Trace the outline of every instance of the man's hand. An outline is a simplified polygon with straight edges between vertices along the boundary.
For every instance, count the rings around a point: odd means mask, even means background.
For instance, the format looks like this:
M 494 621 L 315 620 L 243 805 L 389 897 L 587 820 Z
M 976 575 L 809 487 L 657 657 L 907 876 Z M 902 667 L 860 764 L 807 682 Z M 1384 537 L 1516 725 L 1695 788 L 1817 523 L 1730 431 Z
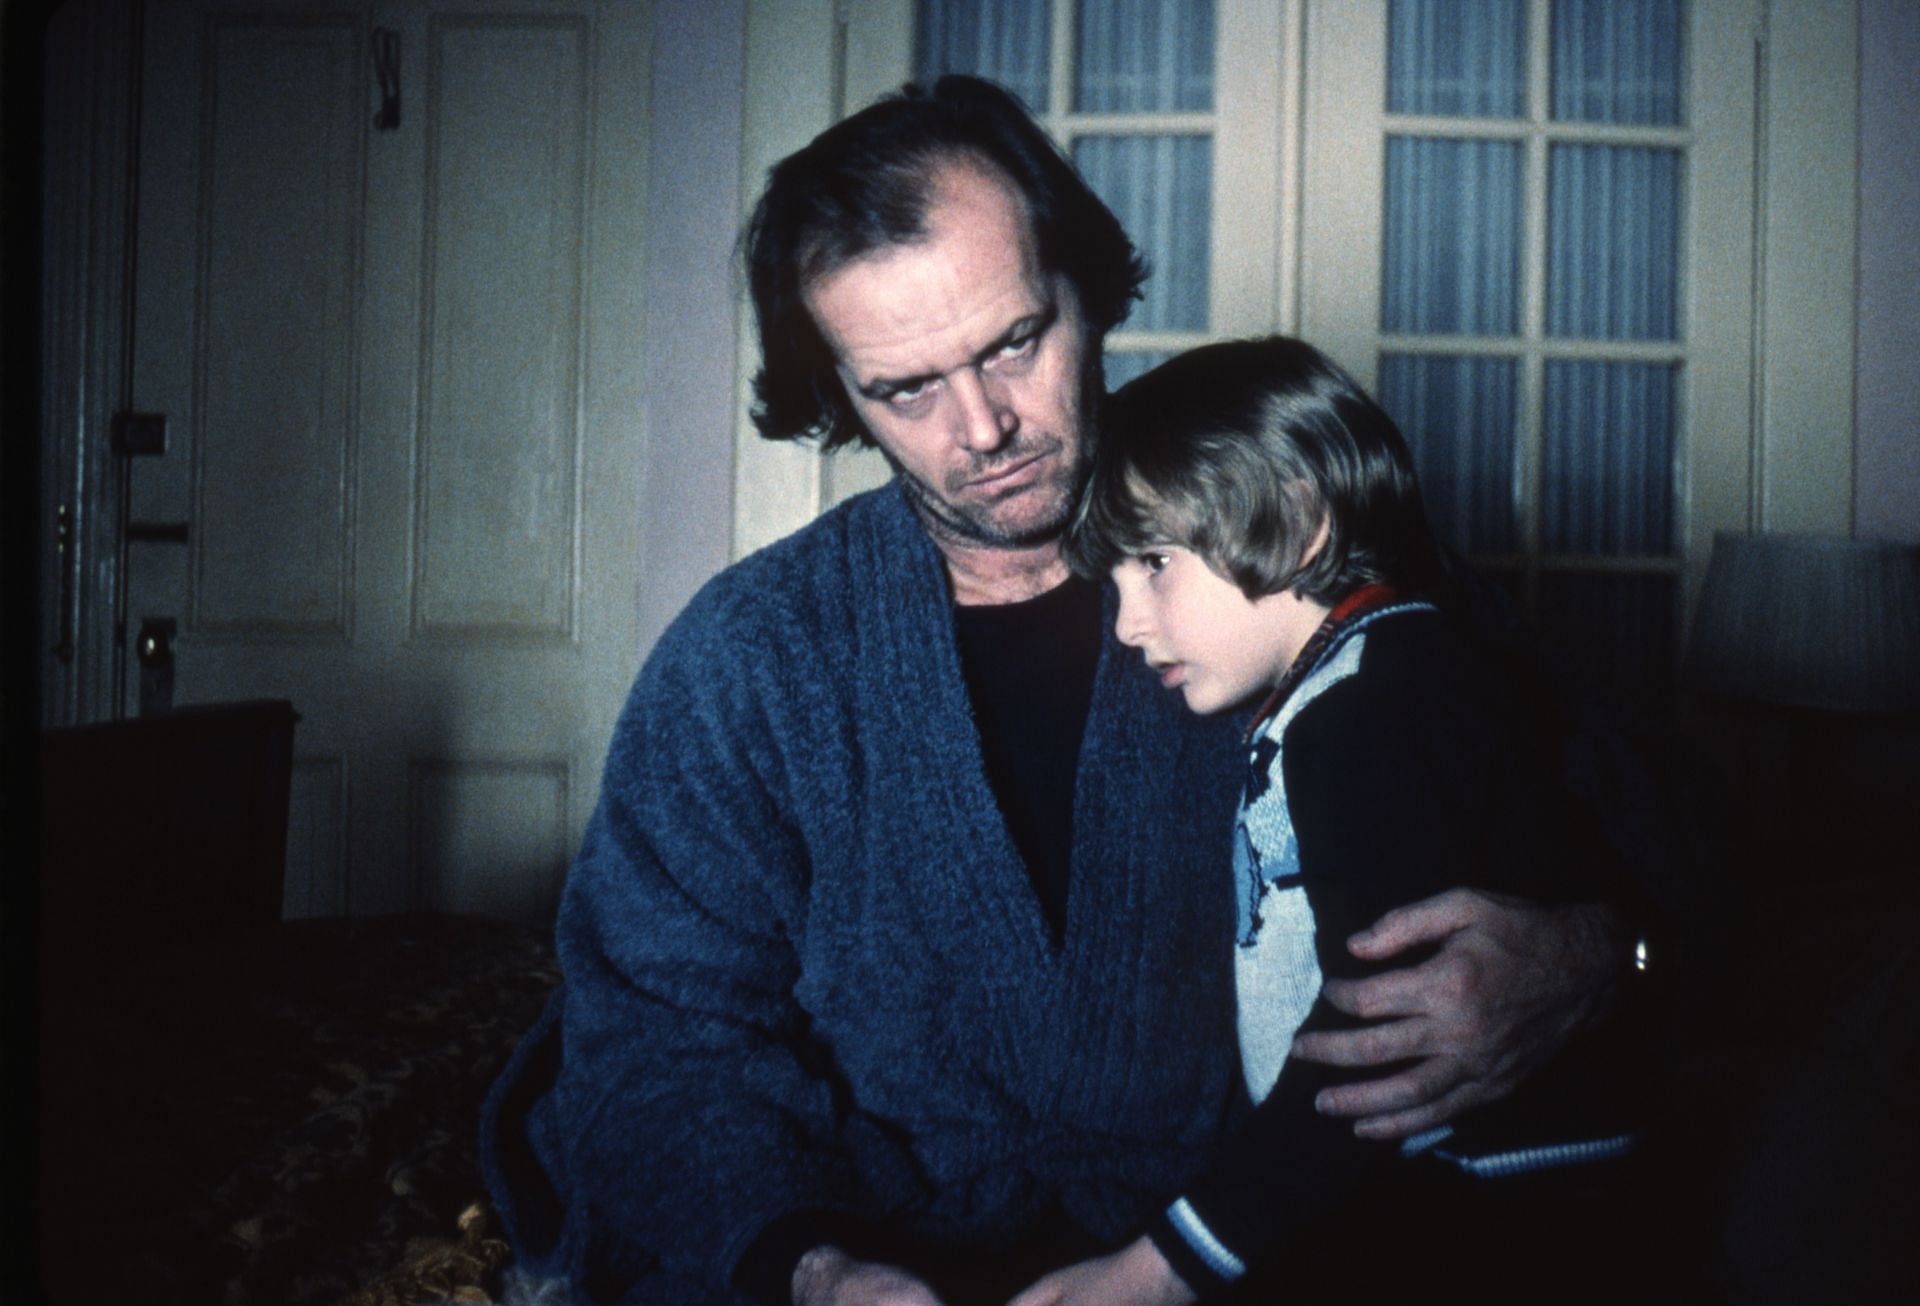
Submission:
M 859 1260 L 830 1245 L 812 1249 L 799 1260 L 792 1279 L 792 1300 L 795 1306 L 942 1306 L 939 1298 L 923 1281 L 899 1267 Z
M 1148 1238 L 1141 1237 L 1120 1252 L 1074 1264 L 1042 1278 L 1013 1299 L 1009 1306 L 1188 1306 L 1196 1297 Z
M 1358 1118 L 1354 1133 L 1365 1138 L 1396 1139 L 1429 1129 L 1473 1107 L 1500 1099 L 1562 1047 L 1572 1033 L 1604 1012 L 1613 996 L 1624 929 L 1617 913 L 1603 905 L 1543 906 L 1515 897 L 1457 888 L 1396 910 L 1347 941 L 1350 952 L 1364 960 L 1381 961 L 1420 945 L 1438 943 L 1441 950 L 1422 964 L 1357 980 L 1328 980 L 1323 990 L 1328 1002 L 1345 1013 L 1377 1023 L 1363 1029 L 1302 1034 L 1293 1042 L 1293 1054 L 1317 1063 L 1354 1068 L 1412 1059 L 1415 1064 L 1390 1076 L 1321 1090 L 1315 1107 L 1326 1115 Z

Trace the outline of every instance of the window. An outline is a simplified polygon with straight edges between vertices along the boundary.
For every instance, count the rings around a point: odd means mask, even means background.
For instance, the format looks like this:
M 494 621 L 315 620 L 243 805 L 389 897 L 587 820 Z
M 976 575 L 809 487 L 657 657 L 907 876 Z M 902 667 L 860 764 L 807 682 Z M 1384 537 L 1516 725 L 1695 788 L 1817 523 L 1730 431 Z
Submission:
M 1279 52 L 1287 45 L 1281 6 L 1220 0 L 1115 0 L 1099 4 L 1054 0 L 926 0 L 917 6 L 913 68 L 922 80 L 955 70 L 996 79 L 1020 96 L 1043 122 L 1139 245 L 1153 270 L 1142 302 L 1108 344 L 1107 379 L 1115 387 L 1174 353 L 1221 336 L 1270 330 L 1279 297 L 1277 250 L 1286 213 L 1279 186 L 1282 130 L 1288 118 L 1282 88 L 1297 59 L 1219 59 L 1223 48 Z
M 907 78 L 956 69 L 997 78 L 1025 98 L 1142 245 L 1156 271 L 1145 302 L 1108 344 L 1110 384 L 1202 340 L 1271 331 L 1299 334 L 1328 350 L 1373 390 L 1407 430 L 1440 531 L 1525 603 L 1537 623 L 1597 678 L 1637 689 L 1664 686 L 1678 654 L 1686 608 L 1716 529 L 1844 530 L 1850 497 L 1853 5 L 1822 0 L 889 0 L 848 0 L 836 49 L 844 106 L 856 106 Z M 884 478 L 878 458 L 822 472 L 817 504 Z M 769 50 L 792 48 L 760 15 L 754 10 Z
M 1688 117 L 1688 33 L 1683 0 L 1392 0 L 1348 17 L 1365 67 L 1341 69 L 1337 42 L 1322 74 L 1372 102 L 1372 123 L 1339 171 L 1379 179 L 1371 232 L 1330 235 L 1378 249 L 1372 294 L 1352 297 L 1328 316 L 1347 325 L 1341 342 L 1413 445 L 1431 515 L 1442 536 L 1524 600 L 1537 622 L 1588 675 L 1634 688 L 1663 689 L 1677 654 L 1684 556 L 1680 520 L 1685 401 L 1693 377 L 1686 277 L 1691 160 L 1703 149 L 1741 149 L 1743 141 L 1702 141 Z
M 1205 339 L 1212 320 L 1210 287 L 1214 245 L 1214 194 L 1216 139 L 1221 124 L 1216 79 L 1214 0 L 1124 0 L 1112 4 L 1022 3 L 1018 0 L 928 0 L 917 8 L 915 75 L 928 81 L 949 70 L 976 73 L 1009 87 L 1040 117 L 1142 250 L 1154 272 L 1125 330 L 1115 338 L 1108 362 L 1108 384 L 1116 386 L 1173 353 Z

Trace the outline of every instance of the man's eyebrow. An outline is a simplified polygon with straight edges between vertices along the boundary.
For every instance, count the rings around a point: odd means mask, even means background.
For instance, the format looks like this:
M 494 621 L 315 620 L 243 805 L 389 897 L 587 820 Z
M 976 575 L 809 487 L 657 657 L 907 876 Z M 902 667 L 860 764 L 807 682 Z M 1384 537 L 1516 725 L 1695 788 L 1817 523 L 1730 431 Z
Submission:
M 978 353 L 973 361 L 977 364 L 984 362 L 1016 340 L 1044 333 L 1058 317 L 1058 302 L 1051 297 L 1034 311 L 1019 318 Z M 898 377 L 877 377 L 865 382 L 855 380 L 855 387 L 863 397 L 875 400 L 885 400 L 893 395 L 939 379 L 940 373 L 928 372 Z

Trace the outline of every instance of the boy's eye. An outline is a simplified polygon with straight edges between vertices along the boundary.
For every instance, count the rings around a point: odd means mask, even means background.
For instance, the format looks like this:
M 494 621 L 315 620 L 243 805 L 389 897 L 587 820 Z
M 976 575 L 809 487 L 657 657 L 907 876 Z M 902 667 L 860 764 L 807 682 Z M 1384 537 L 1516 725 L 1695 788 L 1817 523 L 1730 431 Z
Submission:
M 1163 552 L 1146 552 L 1139 555 L 1139 560 L 1145 569 L 1151 574 L 1157 574 L 1164 570 L 1170 560 L 1170 556 Z

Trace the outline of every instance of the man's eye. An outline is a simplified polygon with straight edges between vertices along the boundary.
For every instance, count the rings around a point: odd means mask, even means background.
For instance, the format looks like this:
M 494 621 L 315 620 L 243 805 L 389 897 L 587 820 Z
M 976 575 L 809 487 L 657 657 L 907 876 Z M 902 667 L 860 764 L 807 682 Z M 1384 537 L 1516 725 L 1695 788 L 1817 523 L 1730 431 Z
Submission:
M 932 383 L 927 381 L 922 381 L 890 391 L 885 397 L 886 402 L 897 407 L 912 407 L 927 397 L 930 392 Z
M 1009 342 L 1002 346 L 996 355 L 996 361 L 1014 361 L 1031 354 L 1037 346 L 1038 334 L 1030 334 Z

